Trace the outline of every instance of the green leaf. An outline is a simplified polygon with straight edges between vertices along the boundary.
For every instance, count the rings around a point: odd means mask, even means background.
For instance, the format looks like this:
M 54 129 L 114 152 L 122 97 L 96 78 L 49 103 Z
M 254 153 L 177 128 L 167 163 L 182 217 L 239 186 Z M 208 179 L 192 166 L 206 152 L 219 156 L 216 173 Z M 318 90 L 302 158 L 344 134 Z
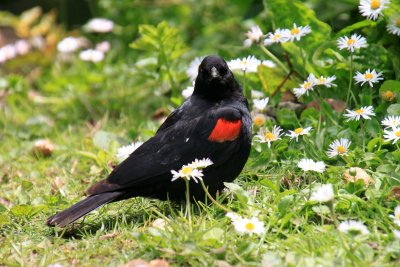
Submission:
M 335 35 L 336 37 L 334 38 L 338 38 L 347 34 L 351 33 L 356 30 L 366 27 L 375 27 L 377 24 L 377 22 L 370 20 L 365 20 L 358 22 L 348 26 L 344 28 Z
M 4 205 L 0 204 L 0 213 L 7 211 L 7 209 Z
M 285 128 L 294 128 L 297 124 L 297 118 L 296 113 L 292 110 L 286 109 L 288 108 L 284 108 L 282 109 L 278 109 L 277 112 L 277 119 L 280 125 Z
M 220 228 L 216 227 L 207 231 L 202 237 L 203 240 L 207 240 L 212 239 L 219 241 L 223 238 L 224 232 L 225 231 Z
M 97 131 L 93 138 L 93 142 L 95 146 L 106 151 L 108 151 L 110 144 L 112 141 L 117 139 L 117 137 L 115 134 L 104 131 Z
M 382 139 L 379 137 L 377 137 L 372 139 L 368 142 L 367 147 L 368 151 L 370 152 L 374 151 L 376 147 L 380 145 L 381 142 L 382 144 Z
M 33 206 L 29 205 L 22 204 L 24 205 L 17 205 L 11 208 L 11 213 L 17 216 L 23 217 L 21 216 L 27 216 L 32 215 L 35 210 L 36 209 Z
M 400 114 L 400 104 L 393 104 L 389 106 L 387 110 L 388 115 L 395 115 L 399 116 Z
M 9 218 L 8 214 L 5 213 L 1 213 L 0 216 L 0 227 L 7 224 L 11 222 L 10 218 Z
M 380 132 L 381 131 L 379 122 L 375 118 L 371 118 L 373 119 L 368 120 L 366 124 L 366 129 L 370 135 L 371 134 L 373 136 L 377 136 Z
M 293 197 L 294 196 L 290 195 L 282 198 L 278 204 L 278 210 L 280 214 L 281 218 L 282 217 L 291 209 L 288 209 L 289 206 L 293 199 Z

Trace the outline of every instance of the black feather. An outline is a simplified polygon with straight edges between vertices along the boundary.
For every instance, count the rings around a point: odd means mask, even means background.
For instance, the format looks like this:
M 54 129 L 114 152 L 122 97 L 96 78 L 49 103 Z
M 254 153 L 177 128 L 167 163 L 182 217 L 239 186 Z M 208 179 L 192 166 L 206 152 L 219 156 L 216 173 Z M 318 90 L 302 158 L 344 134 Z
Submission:
M 72 223 L 85 215 L 91 211 L 118 198 L 119 197 L 124 194 L 124 192 L 120 192 L 109 192 L 97 195 L 90 196 L 83 200 L 75 204 L 69 208 L 61 212 L 54 215 L 47 220 L 47 225 L 51 226 L 55 226 L 64 227 L 68 224 Z

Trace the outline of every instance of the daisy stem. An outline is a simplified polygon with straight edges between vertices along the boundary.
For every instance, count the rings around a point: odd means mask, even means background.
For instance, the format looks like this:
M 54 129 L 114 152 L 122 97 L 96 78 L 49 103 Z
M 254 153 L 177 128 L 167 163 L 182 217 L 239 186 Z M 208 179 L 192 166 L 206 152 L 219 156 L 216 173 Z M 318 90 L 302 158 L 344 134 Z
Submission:
M 350 95 L 350 93 L 352 98 L 353 98 L 355 104 L 358 105 L 357 101 L 352 91 L 353 73 L 353 54 L 351 54 L 350 57 L 350 66 L 349 79 L 349 83 L 347 95 L 346 100 L 346 104 L 349 105 Z
M 366 135 L 365 128 L 365 124 L 364 119 L 361 123 L 362 137 L 363 152 L 365 149 L 365 133 Z
M 309 189 L 308 201 L 309 200 L 310 200 L 312 193 L 312 180 L 311 175 L 308 175 Z
M 303 65 L 303 75 L 306 75 L 306 64 L 304 51 L 302 47 L 300 47 L 300 52 Z
M 209 199 L 211 200 L 211 202 L 226 212 L 232 212 L 231 210 L 225 207 L 216 201 L 211 195 L 208 191 L 208 190 L 204 183 L 202 179 L 199 179 L 202 186 L 204 190 L 204 191 Z
M 262 44 L 258 45 L 260 46 L 261 50 L 277 64 L 285 73 L 289 73 L 289 71 L 287 67 L 272 53 Z
M 191 229 L 192 223 L 191 217 L 191 213 L 190 196 L 190 191 L 189 180 L 185 179 L 186 189 L 186 214 L 188 218 L 189 222 L 189 225 Z
M 244 69 L 243 74 L 244 79 L 243 82 L 243 92 L 246 98 L 250 96 L 248 94 L 247 91 L 246 85 L 247 81 L 246 72 Z

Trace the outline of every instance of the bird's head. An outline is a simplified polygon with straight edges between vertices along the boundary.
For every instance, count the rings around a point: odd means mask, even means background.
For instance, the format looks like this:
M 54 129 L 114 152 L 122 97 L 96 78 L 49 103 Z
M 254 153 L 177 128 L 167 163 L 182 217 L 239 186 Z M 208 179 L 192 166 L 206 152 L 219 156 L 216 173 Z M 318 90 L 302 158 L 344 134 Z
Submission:
M 233 74 L 230 70 L 225 60 L 218 56 L 212 55 L 204 58 L 199 67 L 198 71 L 198 75 L 195 82 L 194 94 L 201 95 L 210 99 L 218 100 L 223 98 L 228 97 L 238 92 L 242 93 L 239 85 L 236 81 Z

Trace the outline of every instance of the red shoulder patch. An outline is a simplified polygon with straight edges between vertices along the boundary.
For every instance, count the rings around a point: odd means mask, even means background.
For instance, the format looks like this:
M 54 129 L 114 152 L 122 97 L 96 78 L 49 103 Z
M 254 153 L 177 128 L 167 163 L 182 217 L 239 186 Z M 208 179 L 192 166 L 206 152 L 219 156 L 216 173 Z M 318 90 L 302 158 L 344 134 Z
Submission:
M 241 120 L 231 121 L 226 120 L 221 118 L 219 118 L 213 130 L 210 135 L 209 134 L 208 140 L 212 142 L 219 142 L 221 143 L 227 141 L 232 141 L 236 139 L 239 135 L 242 123 L 242 121 Z

